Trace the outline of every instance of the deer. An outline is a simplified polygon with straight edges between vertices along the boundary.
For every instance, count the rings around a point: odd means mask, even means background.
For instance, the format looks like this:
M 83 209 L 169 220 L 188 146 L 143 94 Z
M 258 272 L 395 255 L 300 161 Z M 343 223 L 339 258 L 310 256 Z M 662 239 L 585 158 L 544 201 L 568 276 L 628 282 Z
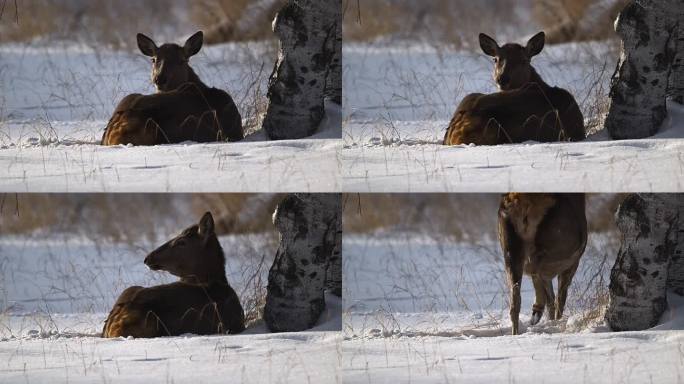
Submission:
M 244 312 L 236 293 L 228 283 L 225 272 L 225 256 L 214 230 L 214 222 L 211 212 L 206 212 L 197 224 L 191 226 L 147 255 L 143 262 L 153 271 L 166 271 L 181 279 L 172 283 L 150 287 L 132 286 L 124 290 L 118 298 L 105 321 L 101 337 L 108 338 L 123 337 L 148 338 L 166 336 L 175 336 L 187 333 L 202 335 L 215 334 L 235 334 L 244 331 Z
M 466 96 L 459 104 L 450 122 L 443 140 L 444 145 L 473 144 L 478 145 L 493 145 L 511 143 L 519 143 L 532 140 L 542 142 L 569 141 L 579 141 L 585 138 L 585 128 L 582 114 L 573 96 L 567 91 L 561 88 L 548 86 L 531 64 L 531 59 L 543 50 L 545 39 L 545 32 L 539 32 L 528 40 L 525 46 L 513 43 L 509 43 L 501 46 L 491 37 L 483 33 L 479 34 L 479 44 L 484 53 L 494 58 L 493 76 L 499 91 L 491 94 L 473 93 Z
M 189 65 L 190 58 L 199 52 L 203 43 L 203 31 L 198 31 L 186 40 L 182 47 L 176 44 L 168 43 L 159 46 L 150 38 L 141 33 L 137 33 L 137 45 L 142 54 L 151 58 L 152 62 L 151 78 L 157 92 L 151 95 L 129 94 L 120 101 L 106 127 L 100 143 L 107 146 L 124 144 L 141 145 L 154 145 L 190 141 L 201 142 L 238 141 L 244 138 L 241 116 L 231 96 L 225 91 L 205 85 Z
M 505 268 L 510 290 L 510 317 L 512 324 L 512 335 L 519 334 L 519 319 L 521 296 L 520 290 L 523 273 L 531 277 L 535 292 L 535 300 L 529 325 L 534 325 L 539 322 L 546 306 L 548 319 L 553 320 L 562 318 L 569 288 L 585 249 L 587 241 L 587 226 L 584 194 L 537 194 L 509 193 L 501 197 L 498 213 L 498 234 L 504 258 Z M 557 297 L 554 293 L 552 279 L 558 277 Z

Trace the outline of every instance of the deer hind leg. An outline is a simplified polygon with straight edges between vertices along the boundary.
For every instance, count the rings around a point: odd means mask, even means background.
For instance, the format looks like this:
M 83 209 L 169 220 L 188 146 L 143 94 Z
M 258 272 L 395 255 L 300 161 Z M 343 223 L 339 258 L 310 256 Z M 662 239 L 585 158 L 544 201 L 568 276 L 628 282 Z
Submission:
M 512 325 L 512 334 L 515 335 L 519 334 L 519 318 L 521 302 L 521 294 L 520 294 L 522 275 L 522 271 L 511 271 L 509 278 L 511 286 L 510 299 L 510 312 L 509 312 Z
M 169 334 L 165 326 L 157 316 L 151 312 L 145 312 L 137 310 L 133 310 L 129 307 L 125 305 L 121 305 L 115 307 L 112 311 L 103 331 L 103 337 L 108 338 L 120 337 L 151 338 Z
M 499 226 L 498 231 L 504 257 L 505 267 L 510 287 L 510 317 L 512 325 L 512 334 L 516 336 L 519 332 L 519 317 L 521 300 L 520 293 L 524 261 L 522 255 L 522 240 L 515 231 L 509 215 L 500 208 L 499 213 Z
M 139 286 L 134 286 L 126 289 L 119 297 L 104 324 L 102 335 L 103 338 L 125 337 L 129 336 L 138 337 L 155 337 L 160 335 L 155 322 L 150 321 L 146 321 L 146 316 L 138 310 L 130 308 L 137 293 L 144 288 Z
M 534 325 L 539 322 L 543 314 L 547 302 L 547 295 L 545 286 L 545 282 L 537 275 L 533 275 L 532 278 L 533 284 L 535 291 L 535 302 L 532 307 L 532 315 L 530 321 L 530 325 Z
M 558 278 L 558 293 L 556 305 L 555 315 L 556 319 L 562 318 L 567 297 L 568 289 L 575 274 L 579 264 L 579 259 L 574 265 L 567 270 L 560 274 Z
M 105 321 L 101 337 L 108 338 L 121 336 L 121 331 L 122 325 L 130 316 L 128 306 L 134 299 L 137 293 L 144 288 L 140 286 L 133 286 L 124 290 L 117 300 Z
M 555 301 L 556 299 L 554 293 L 553 287 L 552 280 L 548 280 L 544 282 L 544 286 L 546 297 L 546 301 L 548 305 L 547 308 L 547 313 L 549 320 L 556 320 L 556 309 Z

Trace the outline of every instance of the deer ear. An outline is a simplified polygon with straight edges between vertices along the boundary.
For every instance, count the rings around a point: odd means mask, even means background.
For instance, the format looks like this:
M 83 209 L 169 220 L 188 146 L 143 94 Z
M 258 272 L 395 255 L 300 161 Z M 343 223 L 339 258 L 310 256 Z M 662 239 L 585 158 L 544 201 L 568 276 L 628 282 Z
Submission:
M 200 220 L 198 228 L 198 232 L 202 237 L 207 238 L 214 233 L 214 221 L 211 212 L 206 212 Z
M 183 48 L 185 53 L 188 58 L 198 53 L 201 48 L 203 44 L 203 31 L 198 31 L 186 40 Z
M 530 58 L 538 54 L 542 51 L 545 43 L 545 33 L 542 31 L 533 36 L 527 43 L 525 48 L 528 56 Z
M 136 37 L 137 37 L 137 43 L 140 50 L 144 55 L 152 57 L 156 55 L 157 47 L 155 43 L 152 39 L 141 33 L 138 33 Z
M 496 57 L 498 54 L 499 47 L 497 42 L 493 38 L 483 33 L 479 33 L 479 40 L 480 46 L 483 52 L 489 56 Z

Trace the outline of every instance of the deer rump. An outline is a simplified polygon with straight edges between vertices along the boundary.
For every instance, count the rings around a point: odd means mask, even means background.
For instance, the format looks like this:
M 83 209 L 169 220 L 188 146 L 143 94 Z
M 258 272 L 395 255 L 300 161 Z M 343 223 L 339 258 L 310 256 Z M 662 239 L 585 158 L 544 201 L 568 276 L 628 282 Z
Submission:
M 214 88 L 207 88 L 203 92 L 197 84 L 185 83 L 175 90 L 150 95 L 132 94 L 125 97 L 118 105 L 103 134 L 101 145 L 131 144 L 136 145 L 152 145 L 183 142 L 188 140 L 199 142 L 234 141 L 242 139 L 241 117 L 233 100 L 227 92 Z
M 571 94 L 563 89 L 551 86 L 545 90 L 536 84 L 532 83 L 517 89 L 489 94 L 469 94 L 461 102 L 451 120 L 443 141 L 447 145 L 469 144 L 484 145 L 492 145 L 510 143 L 518 143 L 530 140 L 542 142 L 567 141 L 578 141 L 585 138 L 583 117 L 579 108 Z
M 121 336 L 146 337 L 175 336 L 187 333 L 202 335 L 225 333 L 235 334 L 244 331 L 244 314 L 237 295 L 230 285 L 222 284 L 197 285 L 180 282 L 146 288 L 136 286 L 126 289 L 118 299 L 105 322 L 102 337 L 117 337 Z

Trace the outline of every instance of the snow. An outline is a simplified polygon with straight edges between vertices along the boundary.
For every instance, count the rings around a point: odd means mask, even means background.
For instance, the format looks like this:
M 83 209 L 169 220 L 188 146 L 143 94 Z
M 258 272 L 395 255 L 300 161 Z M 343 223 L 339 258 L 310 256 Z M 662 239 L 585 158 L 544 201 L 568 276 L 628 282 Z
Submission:
M 621 382 L 630 383 L 679 381 L 684 375 L 682 360 L 684 299 L 674 294 L 669 295 L 670 309 L 662 316 L 661 324 L 648 331 L 613 333 L 593 311 L 600 307 L 594 304 L 594 300 L 604 294 L 617 245 L 606 233 L 590 233 L 587 250 L 571 286 L 564 318 L 552 322 L 545 317 L 535 326 L 528 325 L 534 294 L 530 278 L 523 278 L 521 314 L 521 335 L 510 337 L 506 282 L 498 243 L 488 237 L 476 242 L 465 242 L 413 233 L 384 231 L 373 235 L 344 235 L 343 368 L 345 382 L 350 383 L 539 382 Z
M 318 133 L 302 140 L 268 141 L 262 131 L 251 132 L 243 142 L 198 144 L 190 142 L 149 147 L 105 147 L 98 145 L 107 122 L 115 106 L 122 97 L 130 93 L 154 93 L 149 79 L 150 61 L 138 52 L 96 50 L 83 46 L 68 44 L 53 46 L 0 46 L 0 186 L 0 191 L 63 192 L 212 192 L 331 192 L 340 190 L 337 151 L 340 147 L 341 106 L 326 102 L 326 116 Z M 275 59 L 267 43 L 232 43 L 204 48 L 190 63 L 206 84 L 227 90 L 234 98 L 243 116 L 243 125 L 257 125 L 255 106 L 263 101 L 269 71 Z
M 510 191 L 561 192 L 679 192 L 684 184 L 683 153 L 684 145 L 684 107 L 668 100 L 669 118 L 655 137 L 637 140 L 610 141 L 605 131 L 593 131 L 585 141 L 577 143 L 527 143 L 493 146 L 464 145 L 449 147 L 440 145 L 449 121 L 460 100 L 470 92 L 495 92 L 491 59 L 483 54 L 443 49 L 422 45 L 398 49 L 390 47 L 365 45 L 344 46 L 345 68 L 344 77 L 343 146 L 340 152 L 344 192 L 506 192 Z M 600 127 L 610 79 L 616 61 L 606 43 L 574 43 L 547 47 L 532 63 L 548 84 L 565 88 L 572 92 L 581 108 L 588 126 Z
M 260 320 L 250 324 L 245 332 L 238 335 L 221 335 L 205 336 L 187 335 L 149 339 L 103 339 L 99 337 L 106 315 L 120 292 L 130 285 L 155 285 L 176 280 L 170 274 L 148 271 L 141 260 L 157 243 L 115 243 L 82 237 L 50 235 L 52 236 L 5 236 L 0 239 L 0 362 L 0 381 L 4 383 L 23 382 L 98 382 L 141 383 L 167 381 L 208 383 L 217 382 L 270 383 L 340 382 L 339 354 L 341 341 L 341 299 L 326 294 L 327 308 L 314 328 L 303 332 L 270 334 Z M 256 265 L 263 256 L 268 267 L 275 252 L 265 234 L 223 236 L 219 239 L 226 253 L 226 271 L 229 281 L 244 303 L 254 288 L 250 279 L 257 269 Z M 261 280 L 265 279 L 269 268 L 260 267 Z

